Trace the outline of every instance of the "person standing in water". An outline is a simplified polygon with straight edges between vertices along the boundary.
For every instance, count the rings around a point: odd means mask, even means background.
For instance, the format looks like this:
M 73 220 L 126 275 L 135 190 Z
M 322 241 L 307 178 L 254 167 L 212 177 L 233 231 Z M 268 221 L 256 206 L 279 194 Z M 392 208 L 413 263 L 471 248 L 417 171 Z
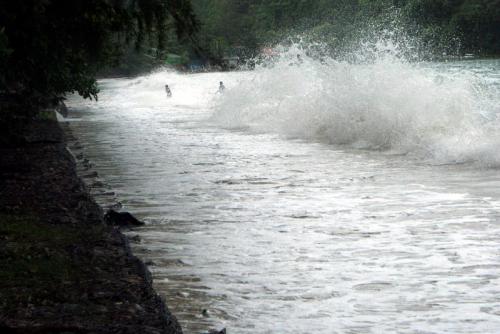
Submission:
M 218 88 L 218 93 L 223 93 L 225 89 L 225 87 L 222 81 L 220 81 L 219 90 Z
M 172 97 L 172 93 L 168 85 L 165 85 L 166 95 L 167 93 L 167 98 L 171 98 Z

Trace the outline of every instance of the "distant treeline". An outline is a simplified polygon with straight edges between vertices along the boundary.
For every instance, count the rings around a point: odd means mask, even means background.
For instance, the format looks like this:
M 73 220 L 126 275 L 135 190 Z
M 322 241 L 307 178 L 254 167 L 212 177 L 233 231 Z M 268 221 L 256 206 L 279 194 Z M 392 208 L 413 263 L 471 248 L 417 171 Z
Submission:
M 174 60 L 187 59 L 201 64 L 207 60 L 215 63 L 225 56 L 237 55 L 244 58 L 258 54 L 262 47 L 283 41 L 287 37 L 301 35 L 329 46 L 334 53 L 347 48 L 366 34 L 377 34 L 395 26 L 419 41 L 419 49 L 429 50 L 437 54 L 451 54 L 500 55 L 500 0 L 70 0 L 24 0 L 20 1 L 1 1 L 0 6 L 0 102 L 14 99 L 31 105 L 59 99 L 67 92 L 76 92 L 85 97 L 97 97 L 96 75 L 103 69 L 125 64 L 117 73 L 137 72 L 165 62 L 166 56 Z
M 500 55 L 500 0 L 192 0 L 195 12 L 202 25 L 199 38 L 205 50 L 216 56 L 220 56 L 235 49 L 242 49 L 251 54 L 263 45 L 279 42 L 285 38 L 295 34 L 302 34 L 317 41 L 322 41 L 336 48 L 344 48 L 355 39 L 360 39 L 360 34 L 373 33 L 377 28 L 381 31 L 395 25 L 420 43 L 420 48 L 426 48 L 436 54 L 459 54 L 472 53 L 476 55 Z

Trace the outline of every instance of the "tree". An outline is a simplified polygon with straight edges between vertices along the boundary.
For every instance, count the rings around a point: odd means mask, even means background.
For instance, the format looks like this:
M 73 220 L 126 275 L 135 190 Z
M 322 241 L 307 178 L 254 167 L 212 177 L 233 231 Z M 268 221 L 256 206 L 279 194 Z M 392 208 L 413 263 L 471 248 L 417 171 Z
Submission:
M 199 27 L 189 0 L 23 0 L 21 1 L 2 1 L 0 12 L 0 65 L 2 69 L 0 76 L 0 94 L 4 97 L 19 96 L 33 104 L 59 98 L 68 92 L 77 92 L 85 98 L 97 98 L 98 91 L 95 78 L 96 71 L 103 66 L 117 62 L 124 47 L 133 42 L 139 49 L 146 37 L 155 38 L 157 46 L 162 49 L 167 32 L 167 23 L 172 21 L 178 38 L 190 38 Z
M 205 45 L 216 45 L 218 50 L 221 45 L 227 50 L 236 45 L 257 49 L 262 45 L 281 42 L 288 37 L 300 34 L 321 41 L 330 46 L 333 54 L 341 56 L 347 52 L 352 44 L 356 45 L 356 40 L 372 35 L 382 34 L 396 24 L 400 32 L 405 32 L 420 49 L 421 56 L 430 58 L 444 53 L 471 52 L 478 54 L 500 54 L 500 0 L 250 0 L 192 0 L 195 6 L 196 12 L 204 27 L 203 33 Z

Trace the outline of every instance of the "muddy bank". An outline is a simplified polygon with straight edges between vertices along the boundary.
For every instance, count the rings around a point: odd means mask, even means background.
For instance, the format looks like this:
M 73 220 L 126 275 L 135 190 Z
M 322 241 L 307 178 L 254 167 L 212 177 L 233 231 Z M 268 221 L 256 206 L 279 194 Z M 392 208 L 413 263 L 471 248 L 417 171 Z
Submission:
M 67 148 L 63 131 L 54 119 L 43 119 L 27 125 L 21 134 L 17 132 L 15 143 L 3 138 L 0 150 L 1 157 L 0 162 L 0 332 L 8 333 L 182 333 L 179 324 L 152 287 L 151 275 L 145 265 L 131 253 L 127 240 L 120 231 L 104 223 L 102 210 L 92 199 L 83 183 L 76 174 L 75 158 Z

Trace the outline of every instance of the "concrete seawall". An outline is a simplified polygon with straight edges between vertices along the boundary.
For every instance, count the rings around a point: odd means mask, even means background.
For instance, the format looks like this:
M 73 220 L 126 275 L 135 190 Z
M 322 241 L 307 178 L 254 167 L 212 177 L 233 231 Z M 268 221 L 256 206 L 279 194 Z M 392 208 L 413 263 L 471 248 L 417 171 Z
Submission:
M 74 157 L 67 148 L 64 134 L 57 122 L 51 118 L 25 125 L 24 133 L 17 135 L 15 144 L 4 145 L 10 141 L 4 139 L 0 152 L 0 281 L 0 331 L 4 333 L 183 333 L 178 322 L 152 287 L 151 276 L 146 266 L 131 253 L 126 237 L 117 228 L 104 224 L 102 210 L 89 194 L 83 182 L 77 175 Z

